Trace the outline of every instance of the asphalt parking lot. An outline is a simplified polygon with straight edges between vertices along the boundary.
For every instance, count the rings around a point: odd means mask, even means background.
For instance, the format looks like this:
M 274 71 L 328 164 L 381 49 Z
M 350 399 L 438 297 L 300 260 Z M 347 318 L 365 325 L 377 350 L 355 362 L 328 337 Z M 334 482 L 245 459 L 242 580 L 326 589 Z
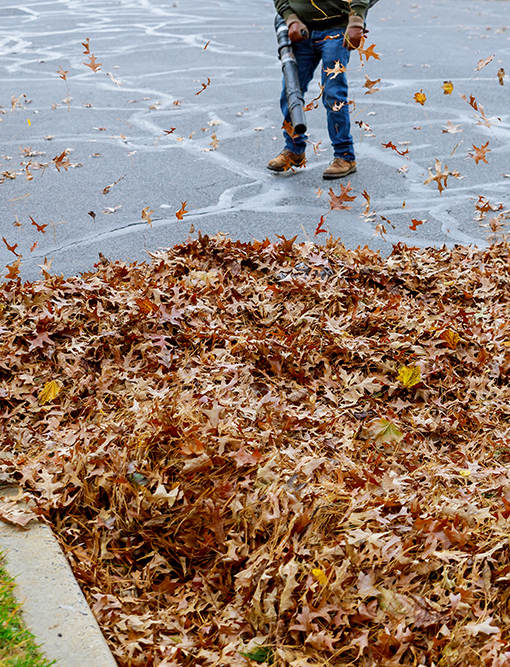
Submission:
M 44 260 L 54 258 L 50 271 L 70 275 L 91 269 L 101 253 L 111 259 L 145 260 L 148 252 L 184 241 L 190 233 L 224 233 L 243 240 L 281 235 L 312 240 L 321 216 L 329 211 L 328 189 L 339 192 L 339 182 L 323 182 L 322 171 L 332 158 L 322 105 L 308 114 L 311 142 L 320 143 L 318 155 L 310 148 L 306 169 L 275 177 L 265 166 L 282 148 L 279 100 L 281 74 L 273 28 L 274 6 L 262 0 L 186 0 L 158 2 L 150 0 L 101 0 L 49 2 L 28 1 L 23 3 L 0 2 L 0 228 L 0 267 L 13 264 L 21 253 L 21 277 L 36 279 Z M 504 0 L 431 0 L 425 3 L 381 0 L 370 13 L 368 42 L 380 56 L 361 66 L 357 53 L 350 59 L 349 78 L 358 172 L 349 178 L 355 198 L 350 211 L 331 211 L 325 226 L 350 247 L 367 244 L 387 254 L 399 240 L 413 246 L 468 244 L 485 245 L 490 239 L 489 219 L 499 215 L 498 230 L 506 226 L 502 211 L 510 208 L 510 78 L 497 79 L 501 67 L 510 73 L 510 3 Z M 435 175 L 436 159 L 451 172 L 441 195 L 435 181 L 425 184 L 430 168 Z M 473 96 L 490 123 L 459 95 Z M 486 161 L 472 156 L 489 141 Z M 372 95 L 364 85 L 367 78 L 378 82 Z M 424 106 L 415 101 L 415 93 L 422 91 L 427 96 Z M 442 88 L 445 81 L 453 82 L 453 92 L 447 96 Z M 94 73 L 84 42 L 100 68 Z M 319 93 L 318 84 L 312 84 L 307 102 Z M 187 213 L 179 220 L 176 213 L 185 201 Z M 476 72 L 477 63 L 494 56 L 490 63 Z M 490 205 L 481 221 L 479 210 L 488 199 Z M 51 161 L 64 153 L 62 168 Z M 371 198 L 367 215 L 363 191 Z

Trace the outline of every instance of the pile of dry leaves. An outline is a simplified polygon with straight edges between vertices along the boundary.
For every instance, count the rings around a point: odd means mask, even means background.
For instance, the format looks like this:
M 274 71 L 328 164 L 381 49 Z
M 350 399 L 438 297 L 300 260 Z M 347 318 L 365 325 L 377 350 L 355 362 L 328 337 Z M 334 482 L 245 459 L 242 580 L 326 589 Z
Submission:
M 358 665 L 504 666 L 510 664 L 510 476 L 510 387 L 509 246 L 504 242 L 483 250 L 468 248 L 418 250 L 396 245 L 388 260 L 365 248 L 350 252 L 332 238 L 323 246 L 286 240 L 244 243 L 205 236 L 152 256 L 152 264 L 101 263 L 94 272 L 70 279 L 49 275 L 34 284 L 12 279 L 0 288 L 0 395 L 1 481 L 19 484 L 29 509 L 6 503 L 0 509 L 3 519 L 25 524 L 35 512 L 54 528 L 120 666 L 137 666 Z

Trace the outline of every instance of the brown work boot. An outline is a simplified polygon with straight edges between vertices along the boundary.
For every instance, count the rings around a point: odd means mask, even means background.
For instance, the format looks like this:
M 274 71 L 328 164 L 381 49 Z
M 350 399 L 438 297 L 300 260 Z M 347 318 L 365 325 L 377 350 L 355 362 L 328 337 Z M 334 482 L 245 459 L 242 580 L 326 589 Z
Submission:
M 299 154 L 293 152 L 285 148 L 277 157 L 269 161 L 267 168 L 272 171 L 277 172 L 283 172 L 295 167 L 302 167 L 305 163 L 305 153 Z
M 346 176 L 357 171 L 356 163 L 355 161 L 351 162 L 345 160 L 341 158 L 335 158 L 332 162 L 326 169 L 323 173 L 323 179 L 329 180 L 341 178 Z

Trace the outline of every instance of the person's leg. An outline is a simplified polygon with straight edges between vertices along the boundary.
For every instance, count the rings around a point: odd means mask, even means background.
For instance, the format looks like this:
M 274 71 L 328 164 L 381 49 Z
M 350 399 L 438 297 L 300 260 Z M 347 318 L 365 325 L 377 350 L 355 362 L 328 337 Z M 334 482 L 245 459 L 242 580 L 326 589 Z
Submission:
M 334 151 L 334 157 L 351 162 L 355 161 L 353 141 L 350 131 L 350 118 L 348 100 L 348 87 L 346 74 L 342 72 L 332 72 L 328 74 L 326 70 L 342 69 L 336 65 L 346 67 L 349 61 L 350 53 L 343 45 L 343 34 L 338 31 L 326 31 L 320 35 L 324 38 L 328 33 L 332 36 L 337 35 L 335 39 L 323 39 L 320 43 L 322 58 L 322 82 L 324 86 L 323 103 L 326 109 L 328 129 L 329 134 Z
M 316 68 L 320 61 L 321 57 L 320 51 L 315 48 L 313 40 L 310 38 L 302 42 L 294 43 L 294 50 L 298 66 L 298 72 L 300 85 L 303 95 L 307 92 L 308 86 L 313 77 Z M 284 130 L 285 148 L 293 153 L 302 154 L 305 152 L 307 135 L 298 135 L 292 138 L 286 130 Z M 280 102 L 281 111 L 285 120 L 289 123 L 291 122 L 285 91 L 285 86 L 283 82 L 283 87 Z

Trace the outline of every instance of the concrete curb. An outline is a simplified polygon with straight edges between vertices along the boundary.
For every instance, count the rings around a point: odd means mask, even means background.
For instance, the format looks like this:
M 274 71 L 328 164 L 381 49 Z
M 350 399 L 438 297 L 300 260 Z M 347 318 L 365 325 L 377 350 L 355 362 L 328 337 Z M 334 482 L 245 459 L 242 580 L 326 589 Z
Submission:
M 17 587 L 15 594 L 23 605 L 23 616 L 28 628 L 32 632 L 45 655 L 50 661 L 55 659 L 57 667 L 116 667 L 117 664 L 112 655 L 90 608 L 55 537 L 49 527 L 41 523 L 31 522 L 27 531 L 0 521 L 0 550 L 4 552 L 8 573 L 16 579 Z M 7 489 L 0 489 L 0 498 L 12 495 Z

